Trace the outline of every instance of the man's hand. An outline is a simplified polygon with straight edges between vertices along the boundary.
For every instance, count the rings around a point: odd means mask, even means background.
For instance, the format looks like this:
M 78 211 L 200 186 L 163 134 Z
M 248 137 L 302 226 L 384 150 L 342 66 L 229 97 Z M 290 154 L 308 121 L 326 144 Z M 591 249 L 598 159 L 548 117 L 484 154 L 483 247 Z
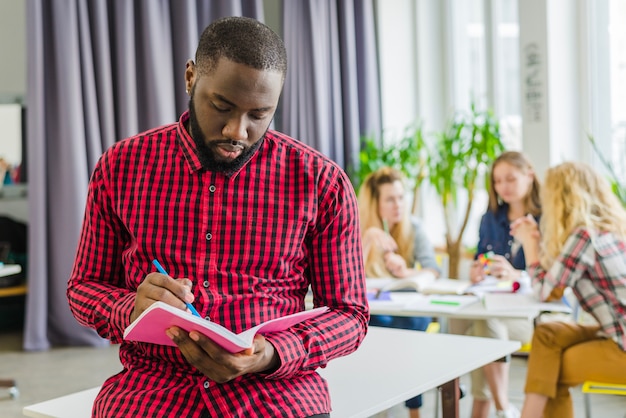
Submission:
M 160 273 L 150 273 L 138 287 L 136 296 L 134 309 L 131 315 L 131 323 L 145 310 L 156 301 L 160 301 L 183 310 L 187 310 L 185 302 L 192 303 L 194 299 L 194 295 L 191 291 L 192 283 L 189 279 L 174 279 Z
M 256 335 L 251 349 L 237 353 L 230 353 L 203 335 L 195 331 L 189 333 L 177 327 L 172 327 L 165 332 L 175 342 L 189 363 L 210 379 L 218 383 L 225 383 L 239 376 L 251 373 L 256 373 L 275 370 L 279 365 L 279 358 L 273 346 L 260 334 Z

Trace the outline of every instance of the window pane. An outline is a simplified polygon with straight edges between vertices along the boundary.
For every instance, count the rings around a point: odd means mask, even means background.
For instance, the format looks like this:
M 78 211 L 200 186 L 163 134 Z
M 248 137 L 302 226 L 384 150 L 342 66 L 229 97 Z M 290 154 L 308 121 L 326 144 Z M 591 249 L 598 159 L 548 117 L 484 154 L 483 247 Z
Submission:
M 624 156 L 626 155 L 626 24 L 626 2 L 619 0 L 610 0 L 609 27 L 610 51 L 610 77 L 612 141 L 611 151 L 612 163 L 619 178 L 624 182 L 626 181 L 626 164 Z
M 451 0 L 452 9 L 453 53 L 453 64 L 451 68 L 453 76 L 454 105 L 456 109 L 469 109 L 469 105 L 473 101 L 480 107 L 485 106 L 486 84 L 486 66 L 485 35 L 483 15 L 484 0 Z

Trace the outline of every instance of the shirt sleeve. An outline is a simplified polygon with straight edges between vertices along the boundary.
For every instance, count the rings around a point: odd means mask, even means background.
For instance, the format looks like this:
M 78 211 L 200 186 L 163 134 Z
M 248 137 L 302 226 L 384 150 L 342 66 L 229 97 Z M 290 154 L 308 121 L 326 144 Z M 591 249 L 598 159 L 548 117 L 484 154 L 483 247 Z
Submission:
M 440 266 L 437 263 L 434 248 L 421 224 L 418 220 L 414 219 L 412 222 L 415 234 L 414 243 L 414 259 L 420 264 L 422 268 L 426 268 L 435 270 L 441 274 Z
M 67 293 L 70 309 L 79 323 L 95 329 L 100 336 L 109 340 L 113 343 L 120 343 L 123 338 L 123 331 L 130 323 L 130 317 L 134 304 L 135 293 L 125 288 L 121 251 L 126 240 L 121 224 L 114 211 L 107 191 L 105 175 L 107 158 L 110 157 L 110 152 L 104 154 L 96 166 L 90 180 L 84 218 L 75 261 L 68 284 Z
M 479 238 L 477 246 L 477 250 L 475 256 L 476 259 L 479 255 L 487 252 L 488 251 L 487 247 L 491 230 L 489 220 L 487 214 L 482 216 L 479 228 Z
M 562 289 L 566 287 L 573 287 L 575 282 L 582 276 L 592 262 L 589 251 L 593 252 L 589 235 L 586 231 L 580 229 L 568 237 L 560 253 L 552 265 L 547 271 L 537 262 L 530 265 L 528 270 L 529 274 L 532 278 L 533 290 L 536 297 L 542 301 L 553 300 L 560 297 Z
M 330 311 L 320 316 L 293 327 L 287 331 L 270 335 L 267 338 L 274 346 L 280 358 L 281 366 L 266 378 L 285 378 L 311 372 L 319 367 L 324 367 L 332 359 L 350 354 L 358 348 L 366 334 L 369 312 L 365 290 L 365 277 L 362 256 L 358 213 L 355 195 L 347 177 L 342 171 L 336 170 L 335 175 L 321 176 L 319 210 L 316 224 L 307 240 L 308 245 L 305 251 L 309 252 L 309 270 L 314 306 L 328 306 Z

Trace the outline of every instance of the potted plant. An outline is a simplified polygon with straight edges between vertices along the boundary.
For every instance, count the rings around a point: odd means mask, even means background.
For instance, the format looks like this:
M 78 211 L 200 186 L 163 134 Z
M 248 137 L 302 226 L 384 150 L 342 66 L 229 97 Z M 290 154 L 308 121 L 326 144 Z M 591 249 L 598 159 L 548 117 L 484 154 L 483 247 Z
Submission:
M 437 134 L 433 148 L 429 154 L 428 163 L 428 178 L 439 196 L 444 215 L 446 248 L 449 258 L 449 277 L 458 278 L 459 266 L 462 256 L 462 238 L 467 226 L 476 190 L 487 185 L 488 177 L 484 175 L 497 157 L 504 149 L 499 128 L 499 122 L 491 111 L 478 111 L 473 103 L 469 112 L 458 112 L 451 118 L 443 132 Z M 466 193 L 466 200 L 463 207 L 459 207 L 459 193 Z M 459 217 L 462 221 L 457 226 Z
M 365 135 L 362 139 L 362 146 L 359 156 L 358 167 L 350 169 L 350 177 L 356 191 L 366 176 L 384 166 L 389 166 L 399 170 L 404 174 L 408 182 L 407 188 L 413 191 L 413 200 L 411 206 L 411 214 L 416 211 L 419 186 L 426 176 L 428 159 L 427 151 L 421 125 L 417 124 L 405 129 L 401 139 L 395 140 L 385 139 L 382 135 L 378 137 Z

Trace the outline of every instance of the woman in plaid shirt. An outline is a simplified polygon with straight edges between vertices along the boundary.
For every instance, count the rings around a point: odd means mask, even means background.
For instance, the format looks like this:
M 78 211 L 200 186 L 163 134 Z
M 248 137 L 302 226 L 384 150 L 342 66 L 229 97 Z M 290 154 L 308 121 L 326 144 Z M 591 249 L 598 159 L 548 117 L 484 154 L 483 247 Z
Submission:
M 604 178 L 586 164 L 575 162 L 566 162 L 548 170 L 542 192 L 543 213 L 540 229 L 530 216 L 519 220 L 512 225 L 512 234 L 522 242 L 529 273 L 532 277 L 534 293 L 542 300 L 560 299 L 566 286 L 572 289 L 584 311 L 588 312 L 598 323 L 593 325 L 559 322 L 542 323 L 536 327 L 533 338 L 525 388 L 526 396 L 521 418 L 540 417 L 573 418 L 573 407 L 568 388 L 581 384 L 584 380 L 597 380 L 612 383 L 624 383 L 626 378 L 626 212 Z

